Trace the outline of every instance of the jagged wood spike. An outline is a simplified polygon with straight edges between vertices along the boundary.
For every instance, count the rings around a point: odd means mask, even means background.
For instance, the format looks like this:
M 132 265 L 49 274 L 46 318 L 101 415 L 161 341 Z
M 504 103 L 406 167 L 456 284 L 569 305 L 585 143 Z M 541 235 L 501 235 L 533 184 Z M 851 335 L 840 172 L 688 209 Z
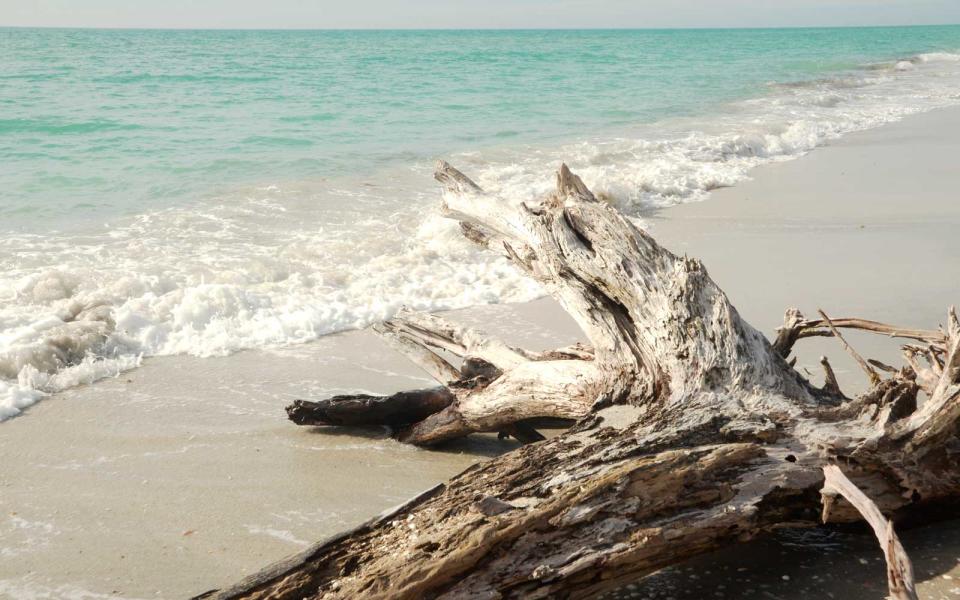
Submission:
M 514 348 L 482 331 L 473 328 L 460 326 L 436 315 L 416 312 L 405 308 L 392 318 L 379 326 L 385 330 L 414 339 L 417 343 L 446 351 L 462 358 L 471 357 L 481 359 L 503 370 L 508 370 L 536 358 L 536 354 Z
M 877 373 L 866 361 L 860 354 L 856 352 L 839 332 L 831 320 L 821 308 L 818 311 L 823 318 L 825 323 L 844 348 L 854 359 L 867 375 L 870 382 L 874 386 L 880 384 L 881 378 Z
M 386 322 L 371 327 L 373 331 L 392 347 L 409 359 L 441 384 L 448 385 L 461 380 L 461 371 L 443 358 L 429 349 L 426 345 L 416 338 L 390 328 Z
M 839 386 L 835 373 L 826 356 L 822 356 L 820 362 L 824 370 L 825 378 L 823 389 L 827 392 L 839 396 L 844 396 Z
M 881 361 L 874 359 L 867 359 L 867 362 L 872 366 L 880 370 L 890 373 L 898 373 L 899 369 L 884 363 Z

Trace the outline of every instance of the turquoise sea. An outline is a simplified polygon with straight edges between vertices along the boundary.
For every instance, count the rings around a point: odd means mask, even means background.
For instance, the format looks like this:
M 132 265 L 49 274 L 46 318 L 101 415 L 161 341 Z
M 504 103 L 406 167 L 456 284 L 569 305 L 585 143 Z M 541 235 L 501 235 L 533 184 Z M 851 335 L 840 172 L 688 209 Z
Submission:
M 388 316 L 402 304 L 430 310 L 535 297 L 540 291 L 500 261 L 470 248 L 436 212 L 437 192 L 430 178 L 431 160 L 443 156 L 489 187 L 519 201 L 548 189 L 552 170 L 563 160 L 630 215 L 678 202 L 703 200 L 714 187 L 736 184 L 757 164 L 793 158 L 848 132 L 881 125 L 913 113 L 960 103 L 960 26 L 887 28 L 595 31 L 195 31 L 0 29 L 0 264 L 0 420 L 50 393 L 137 366 L 144 356 L 184 353 L 215 356 L 240 349 L 305 342 L 332 331 L 360 327 Z

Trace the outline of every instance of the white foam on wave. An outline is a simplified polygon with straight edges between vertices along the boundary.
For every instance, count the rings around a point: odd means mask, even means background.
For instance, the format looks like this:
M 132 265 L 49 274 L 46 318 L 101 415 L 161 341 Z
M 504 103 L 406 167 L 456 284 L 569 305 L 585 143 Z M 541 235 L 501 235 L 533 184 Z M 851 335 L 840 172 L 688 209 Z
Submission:
M 771 94 L 732 104 L 708 118 L 700 117 L 658 122 L 621 137 L 565 145 L 553 150 L 537 149 L 534 161 L 519 155 L 486 163 L 475 153 L 463 155 L 466 162 L 475 162 L 484 185 L 514 196 L 545 193 L 551 183 L 543 178 L 544 170 L 564 161 L 582 177 L 590 188 L 612 199 L 627 212 L 705 199 L 713 189 L 730 186 L 746 178 L 750 170 L 761 164 L 793 159 L 846 134 L 880 126 L 913 114 L 960 103 L 960 54 L 934 53 L 909 61 L 881 65 L 845 76 L 775 85 Z
M 245 348 L 274 347 L 305 342 L 331 332 L 362 327 L 391 316 L 404 304 L 426 311 L 535 298 L 542 291 L 501 259 L 479 251 L 463 239 L 456 225 L 437 214 L 437 192 L 429 182 L 429 164 L 379 176 L 391 184 L 380 187 L 365 181 L 277 182 L 181 207 L 152 212 L 96 230 L 68 235 L 6 235 L 0 243 L 0 420 L 13 416 L 46 395 L 137 367 L 142 357 L 185 353 L 200 356 L 224 355 Z M 548 192 L 553 184 L 548 174 L 564 160 L 596 191 L 634 217 L 649 209 L 703 199 L 715 188 L 734 185 L 760 164 L 794 158 L 846 133 L 871 128 L 917 112 L 960 103 L 960 55 L 934 52 L 905 61 L 874 67 L 842 77 L 775 85 L 766 96 L 732 104 L 708 117 L 673 119 L 610 136 L 551 148 L 516 146 L 463 153 L 450 159 L 491 190 L 520 202 Z
M 28 386 L 23 386 L 16 382 L 10 382 L 0 381 L 0 420 L 4 420 L 17 415 L 24 409 L 34 404 L 47 394 Z
M 933 52 L 920 54 L 916 58 L 921 62 L 927 63 L 932 62 L 960 62 L 960 53 L 942 52 Z
M 48 394 L 137 367 L 142 357 L 185 353 L 200 356 L 224 355 L 242 349 L 302 343 L 332 332 L 363 327 L 392 315 L 404 304 L 420 309 L 451 309 L 506 300 L 522 301 L 540 296 L 539 287 L 518 275 L 504 260 L 492 260 L 463 241 L 456 224 L 430 212 L 435 195 L 412 193 L 394 215 L 381 209 L 389 204 L 391 191 L 358 193 L 309 184 L 292 184 L 285 189 L 247 190 L 247 198 L 230 197 L 201 207 L 179 208 L 145 215 L 119 227 L 81 237 L 9 236 L 0 242 L 0 297 L 9 299 L 0 310 L 0 419 L 9 418 Z

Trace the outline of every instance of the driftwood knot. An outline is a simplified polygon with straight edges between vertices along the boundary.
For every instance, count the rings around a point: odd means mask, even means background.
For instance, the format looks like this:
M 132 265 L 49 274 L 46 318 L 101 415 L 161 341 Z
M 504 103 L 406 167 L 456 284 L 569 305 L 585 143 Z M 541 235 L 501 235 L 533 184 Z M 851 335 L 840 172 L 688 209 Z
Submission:
M 474 503 L 474 508 L 486 516 L 496 516 L 518 508 L 493 496 L 483 496 L 479 501 Z

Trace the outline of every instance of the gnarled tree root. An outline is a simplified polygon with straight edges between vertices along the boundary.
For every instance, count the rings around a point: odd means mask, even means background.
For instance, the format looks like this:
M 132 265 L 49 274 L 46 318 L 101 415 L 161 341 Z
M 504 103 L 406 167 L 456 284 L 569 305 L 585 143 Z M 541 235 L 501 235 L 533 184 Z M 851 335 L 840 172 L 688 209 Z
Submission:
M 577 420 L 586 415 L 593 400 L 593 384 L 600 378 L 591 349 L 580 345 L 539 353 L 514 348 L 475 329 L 460 327 L 438 316 L 418 313 L 404 309 L 392 319 L 374 327 L 374 331 L 440 383 L 438 388 L 398 393 L 388 397 L 359 396 L 339 396 L 318 402 L 297 401 L 286 409 L 290 419 L 300 425 L 382 425 L 391 427 L 400 441 L 421 445 L 432 445 L 476 432 L 498 432 L 528 444 L 545 439 L 530 424 L 535 419 Z M 441 353 L 461 361 L 459 367 L 452 364 Z
M 400 440 L 427 445 L 478 431 L 504 431 L 535 417 L 579 419 L 567 432 L 475 466 L 395 510 L 211 596 L 219 598 L 402 598 L 586 598 L 700 553 L 748 539 L 778 527 L 860 520 L 862 511 L 877 530 L 889 560 L 891 593 L 910 598 L 909 564 L 886 519 L 922 515 L 926 505 L 956 501 L 960 494 L 960 466 L 956 435 L 960 410 L 960 324 L 953 309 L 941 331 L 911 330 L 853 318 L 806 319 L 793 308 L 773 344 L 742 319 L 699 261 L 674 255 L 593 194 L 564 165 L 557 174 L 557 191 L 537 204 L 513 204 L 490 194 L 443 162 L 435 175 L 444 187 L 444 212 L 459 221 L 466 237 L 505 256 L 547 290 L 579 324 L 591 345 L 548 353 L 529 353 L 433 316 L 404 312 L 377 329 L 438 381 L 440 388 L 406 397 L 334 399 L 321 408 L 301 406 L 293 412 L 306 422 L 345 424 L 347 420 L 395 425 Z M 851 400 L 843 395 L 826 360 L 827 385 L 814 387 L 787 362 L 795 342 L 811 335 L 835 336 L 861 361 L 872 383 L 869 391 Z M 838 332 L 848 327 L 907 339 L 904 368 L 883 368 L 857 355 Z

